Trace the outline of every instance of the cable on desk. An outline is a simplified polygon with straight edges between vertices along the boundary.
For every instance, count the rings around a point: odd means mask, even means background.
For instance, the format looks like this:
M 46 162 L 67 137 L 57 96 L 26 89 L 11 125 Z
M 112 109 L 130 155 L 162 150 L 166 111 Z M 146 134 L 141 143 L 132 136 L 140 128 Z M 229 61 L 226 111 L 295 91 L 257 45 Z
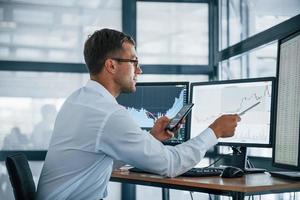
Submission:
M 254 164 L 247 158 L 247 164 L 249 168 L 255 168 Z
M 225 156 L 229 155 L 233 155 L 233 153 L 228 153 L 230 154 L 224 154 L 222 155 L 218 158 L 212 163 L 209 165 L 203 168 L 208 168 L 212 166 L 213 165 L 214 165 L 219 161 L 221 161 L 219 160 Z

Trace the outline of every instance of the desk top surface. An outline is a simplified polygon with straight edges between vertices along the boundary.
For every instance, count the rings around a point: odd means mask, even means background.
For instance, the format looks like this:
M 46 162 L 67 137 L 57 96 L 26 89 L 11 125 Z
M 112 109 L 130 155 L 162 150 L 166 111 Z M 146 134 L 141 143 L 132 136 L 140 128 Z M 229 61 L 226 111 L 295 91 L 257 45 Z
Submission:
M 265 172 L 266 173 L 248 174 L 239 178 L 221 178 L 220 176 L 204 177 L 184 177 L 168 178 L 157 175 L 145 173 L 138 173 L 130 172 L 127 170 L 117 170 L 112 173 L 111 181 L 114 181 L 132 183 L 144 185 L 163 185 L 170 188 L 178 186 L 185 187 L 189 189 L 195 189 L 199 188 L 203 189 L 228 191 L 248 193 L 252 193 L 266 191 L 272 192 L 289 191 L 300 191 L 300 181 L 287 180 L 271 177 L 269 173 Z

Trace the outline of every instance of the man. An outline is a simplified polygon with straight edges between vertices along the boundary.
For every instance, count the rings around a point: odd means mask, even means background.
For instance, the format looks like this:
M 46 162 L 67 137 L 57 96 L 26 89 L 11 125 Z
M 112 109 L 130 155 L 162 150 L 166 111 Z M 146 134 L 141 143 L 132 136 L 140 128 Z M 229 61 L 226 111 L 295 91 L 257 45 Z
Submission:
M 210 127 L 196 137 L 182 144 L 175 146 L 165 146 L 160 142 L 170 138 L 174 133 L 164 130 L 170 120 L 166 117 L 162 117 L 157 120 L 149 133 L 141 130 L 137 123 L 129 115 L 125 108 L 119 105 L 115 99 L 121 92 L 134 92 L 137 78 L 142 72 L 138 60 L 133 39 L 123 33 L 108 29 L 103 29 L 96 32 L 86 40 L 84 51 L 85 61 L 89 71 L 91 80 L 89 80 L 86 86 L 76 91 L 66 100 L 57 117 L 49 148 L 38 185 L 37 199 L 100 199 L 107 196 L 106 188 L 113 168 L 113 160 L 119 160 L 142 169 L 165 176 L 172 177 L 182 174 L 198 163 L 204 156 L 206 151 L 217 143 L 217 138 L 232 136 L 240 118 L 236 115 L 224 115 L 217 119 Z

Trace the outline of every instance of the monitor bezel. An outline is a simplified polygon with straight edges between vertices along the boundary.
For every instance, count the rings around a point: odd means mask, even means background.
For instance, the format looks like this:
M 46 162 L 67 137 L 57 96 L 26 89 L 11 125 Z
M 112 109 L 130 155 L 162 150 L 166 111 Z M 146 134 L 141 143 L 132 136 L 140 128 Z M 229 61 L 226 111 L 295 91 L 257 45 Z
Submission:
M 189 93 L 190 83 L 186 81 L 178 81 L 174 82 L 138 82 L 136 83 L 136 87 L 143 86 L 169 86 L 184 85 L 186 88 L 186 96 L 184 100 L 185 100 L 186 104 L 189 102 Z M 183 141 L 173 142 L 167 142 L 169 141 L 163 142 L 163 144 L 168 145 L 174 146 L 182 143 L 190 139 L 190 134 L 189 129 L 190 131 L 190 115 L 191 117 L 190 113 L 186 118 L 185 127 L 185 136 L 186 136 L 184 140 Z
M 277 79 L 276 88 L 276 92 L 274 106 L 275 112 L 274 119 L 274 135 L 272 153 L 272 165 L 275 167 L 286 169 L 295 170 L 300 171 L 300 137 L 299 137 L 298 146 L 299 144 L 298 153 L 298 162 L 297 166 L 287 164 L 277 163 L 275 161 L 275 151 L 276 139 L 276 135 L 277 115 L 277 110 L 278 92 L 279 81 L 280 55 L 280 47 L 282 43 L 286 42 L 299 35 L 300 35 L 300 29 L 285 37 L 283 37 L 278 40 L 277 57 L 276 75 Z M 300 136 L 300 128 L 299 130 L 299 134 Z M 300 120 L 299 123 L 300 125 Z
M 210 85 L 232 84 L 242 83 L 261 82 L 270 81 L 272 85 L 271 96 L 271 109 L 270 120 L 270 124 L 273 124 L 275 118 L 274 117 L 274 104 L 275 86 L 275 82 L 276 78 L 274 77 L 264 77 L 260 78 L 252 78 L 242 79 L 222 80 L 218 81 L 200 82 L 191 83 L 190 89 L 191 88 L 190 94 L 190 98 L 189 98 L 191 102 L 193 101 L 193 97 L 194 89 L 195 86 Z M 216 145 L 220 146 L 224 146 L 245 147 L 259 147 L 268 148 L 272 147 L 273 135 L 273 127 L 274 126 L 270 125 L 269 138 L 269 142 L 265 144 L 247 143 L 238 143 L 220 142 Z M 192 126 L 191 122 L 190 123 L 190 127 L 191 125 Z M 190 111 L 193 112 L 193 111 L 194 110 Z M 191 131 L 191 127 L 190 128 Z

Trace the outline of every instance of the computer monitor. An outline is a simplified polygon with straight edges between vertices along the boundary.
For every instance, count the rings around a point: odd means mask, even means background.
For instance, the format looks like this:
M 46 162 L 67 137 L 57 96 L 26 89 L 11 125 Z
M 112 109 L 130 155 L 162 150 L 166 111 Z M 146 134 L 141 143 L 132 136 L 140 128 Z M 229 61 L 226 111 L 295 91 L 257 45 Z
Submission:
M 299 31 L 283 39 L 279 40 L 278 46 L 277 69 L 277 88 L 275 108 L 276 109 L 275 132 L 273 151 L 273 165 L 281 168 L 300 171 L 300 98 L 300 29 Z M 300 172 L 293 173 L 281 174 L 283 176 L 293 178 L 300 178 Z
M 273 108 L 274 83 L 275 79 L 274 77 L 267 77 L 265 78 L 245 79 L 207 82 L 191 83 L 191 101 L 195 104 L 191 114 L 191 139 L 208 127 L 216 119 L 223 114 L 238 114 L 253 106 L 253 108 L 240 115 L 241 119 L 236 128 L 235 134 L 233 137 L 225 138 L 220 138 L 218 145 L 222 145 L 234 147 L 233 164 L 231 164 L 244 169 L 247 169 L 246 162 L 246 147 L 271 147 L 273 127 L 270 125 L 274 119 Z
M 128 111 L 140 126 L 143 130 L 150 130 L 153 126 L 156 119 L 160 117 L 165 115 L 170 118 L 174 117 L 183 105 L 187 104 L 188 100 L 189 90 L 189 82 L 146 82 L 144 83 L 137 83 L 137 87 L 136 92 L 132 93 L 125 94 L 121 94 L 117 99 L 118 103 L 126 107 Z M 182 125 L 184 126 L 176 133 L 174 137 L 164 142 L 164 144 L 173 145 L 179 144 L 189 139 L 188 131 L 186 125 Z M 187 121 L 188 124 L 188 118 Z

